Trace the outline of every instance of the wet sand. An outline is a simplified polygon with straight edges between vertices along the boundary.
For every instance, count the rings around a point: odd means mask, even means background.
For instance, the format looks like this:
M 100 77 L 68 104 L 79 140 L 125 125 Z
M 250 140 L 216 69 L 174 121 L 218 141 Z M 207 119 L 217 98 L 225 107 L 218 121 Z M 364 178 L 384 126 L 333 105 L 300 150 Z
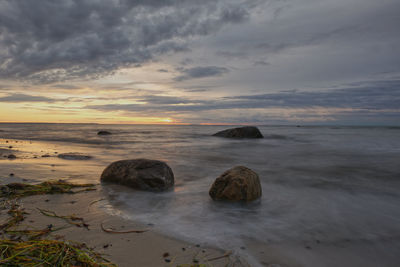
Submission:
M 59 240 L 70 240 L 84 243 L 97 252 L 104 253 L 104 257 L 119 266 L 175 266 L 181 264 L 192 264 L 193 262 L 208 263 L 208 259 L 218 257 L 224 254 L 223 250 L 202 247 L 155 233 L 150 225 L 141 225 L 118 216 L 111 215 L 101 208 L 104 197 L 100 184 L 95 191 L 83 192 L 78 194 L 46 195 L 27 197 L 20 200 L 21 206 L 29 213 L 26 218 L 17 228 L 22 229 L 42 229 L 51 224 L 53 229 L 64 228 L 53 232 L 48 238 L 62 238 Z M 72 225 L 60 218 L 44 216 L 37 208 L 54 212 L 60 216 L 74 215 L 83 218 L 88 227 L 79 227 Z M 238 260 L 231 256 L 209 262 L 210 266 L 224 266 Z M 107 230 L 119 231 L 142 230 L 149 230 L 143 233 L 108 233 L 102 230 L 102 225 Z

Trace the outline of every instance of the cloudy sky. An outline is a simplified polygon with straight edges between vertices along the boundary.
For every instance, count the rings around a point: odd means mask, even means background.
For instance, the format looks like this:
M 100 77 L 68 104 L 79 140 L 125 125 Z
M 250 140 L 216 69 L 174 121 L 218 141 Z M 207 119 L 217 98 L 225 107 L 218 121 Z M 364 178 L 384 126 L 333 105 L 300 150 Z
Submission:
M 367 124 L 400 125 L 400 0 L 148 0 L 0 0 L 0 122 L 80 122 L 113 123 L 276 124 Z

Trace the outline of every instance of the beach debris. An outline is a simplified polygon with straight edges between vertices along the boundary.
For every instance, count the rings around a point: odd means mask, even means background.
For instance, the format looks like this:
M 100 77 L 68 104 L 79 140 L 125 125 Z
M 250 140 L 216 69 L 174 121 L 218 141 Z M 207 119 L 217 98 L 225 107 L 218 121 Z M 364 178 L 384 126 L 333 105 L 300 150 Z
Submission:
M 11 149 L 14 147 L 12 146 L 7 147 L 10 149 Z
M 34 229 L 16 230 L 18 229 L 11 230 L 7 230 L 4 232 L 10 235 L 18 235 L 19 237 L 23 237 L 21 236 L 24 235 L 28 237 L 28 240 L 34 240 L 39 239 L 44 236 L 54 231 L 56 231 L 64 228 L 53 229 L 53 227 L 52 225 L 49 225 L 44 228 L 45 229 L 38 230 Z
M 48 154 L 45 154 L 40 157 L 52 157 Z
M 207 262 L 217 260 L 222 258 L 229 257 L 232 253 L 232 251 L 226 251 L 223 255 L 207 259 L 206 261 L 209 261 Z
M 44 215 L 49 217 L 53 217 L 63 219 L 68 223 L 72 225 L 74 225 L 78 227 L 84 227 L 88 229 L 89 231 L 88 226 L 90 226 L 86 223 L 85 222 L 83 218 L 75 216 L 76 215 L 58 215 L 53 211 L 37 208 L 40 213 Z
M 9 176 L 14 176 L 14 173 L 10 173 Z
M 4 223 L 0 225 L 0 229 L 1 231 L 5 231 L 12 227 L 16 225 L 20 222 L 24 220 L 24 214 L 26 214 L 26 212 L 15 202 L 11 202 L 13 203 L 6 201 L 8 202 L 3 202 L 3 206 L 5 207 L 9 205 L 10 207 L 7 213 L 10 215 L 10 218 Z
M 25 230 L 11 229 L 11 228 L 16 226 L 25 219 L 24 215 L 27 214 L 16 202 L 17 201 L 11 202 L 7 201 L 2 204 L 5 206 L 9 205 L 10 207 L 8 212 L 7 212 L 10 216 L 8 220 L 4 223 L 0 225 L 0 230 L 9 235 L 14 236 L 18 235 L 17 239 L 20 239 L 23 235 L 29 238 L 30 240 L 39 238 L 53 231 L 60 230 L 58 229 L 53 229 L 52 225 L 40 230 L 24 229 Z
M 26 211 L 17 203 L 18 197 L 41 194 L 64 193 L 75 193 L 84 191 L 73 191 L 72 189 L 78 187 L 90 187 L 95 186 L 90 184 L 80 185 L 66 183 L 65 181 L 50 181 L 35 185 L 30 185 L 19 183 L 14 183 L 6 185 L 0 185 L 1 209 L 9 208 L 8 213 L 10 217 L 7 221 L 0 225 L 1 234 L 3 238 L 0 241 L 0 266 L 100 266 L 98 267 L 116 266 L 88 247 L 84 243 L 59 241 L 57 240 L 65 237 L 61 235 L 53 236 L 56 240 L 40 239 L 50 233 L 66 227 L 56 229 L 51 223 L 42 229 L 23 229 L 25 230 L 12 229 L 25 219 Z M 59 216 L 51 211 L 41 210 L 48 216 L 62 218 L 73 224 L 80 224 L 81 226 L 88 227 L 83 221 L 83 219 L 75 216 Z M 52 186 L 59 186 L 55 189 L 50 187 Z M 7 234 L 9 239 L 6 239 L 4 234 Z
M 98 266 L 103 267 L 112 266 L 116 266 L 88 247 L 84 243 L 57 241 L 59 240 L 36 240 L 24 241 L 0 240 L 0 264 L 3 266 Z
M 261 197 L 262 193 L 262 190 L 259 178 L 257 173 L 246 167 L 242 166 L 238 166 L 226 171 L 216 179 L 209 190 L 209 194 L 213 200 L 243 201 L 252 201 Z
M 149 231 L 149 229 L 143 229 L 139 230 L 133 229 L 135 230 L 121 231 L 117 231 L 107 228 L 104 227 L 103 223 L 100 224 L 102 230 L 105 232 L 109 233 L 118 234 L 135 233 L 143 233 Z
M 10 154 L 6 157 L 9 159 L 16 159 L 17 158 L 14 154 Z
M 63 154 L 58 154 L 58 156 L 57 157 L 62 159 L 69 160 L 88 160 L 92 158 L 92 156 L 86 155 L 79 153 L 61 153 Z
M 246 126 L 244 127 L 232 128 L 221 131 L 214 134 L 213 135 L 213 136 L 229 138 L 263 138 L 263 136 L 257 127 L 251 126 Z
M 88 212 L 90 211 L 90 207 L 94 204 L 107 199 L 104 198 L 102 198 L 100 199 L 92 201 L 88 206 L 88 210 L 87 208 Z
M 97 135 L 111 135 L 112 133 L 108 131 L 102 130 L 100 131 L 98 131 Z
M 170 167 L 164 162 L 156 160 L 144 159 L 134 159 L 130 160 L 122 160 L 111 163 L 103 172 L 101 176 L 101 181 L 115 183 L 125 185 L 136 189 L 148 191 L 164 191 L 170 189 L 174 184 L 174 175 Z
M 169 257 L 171 255 L 167 252 L 166 251 L 163 255 L 164 258 Z
M 34 195 L 51 194 L 56 194 L 63 193 L 72 194 L 85 191 L 97 190 L 94 188 L 94 184 L 77 184 L 69 183 L 62 180 L 54 181 L 50 181 L 46 181 L 39 184 L 34 184 L 34 185 L 23 183 L 10 183 L 6 185 L 0 185 L 0 197 L 13 198 L 23 197 L 28 196 Z M 72 190 L 77 188 L 85 188 L 80 190 Z

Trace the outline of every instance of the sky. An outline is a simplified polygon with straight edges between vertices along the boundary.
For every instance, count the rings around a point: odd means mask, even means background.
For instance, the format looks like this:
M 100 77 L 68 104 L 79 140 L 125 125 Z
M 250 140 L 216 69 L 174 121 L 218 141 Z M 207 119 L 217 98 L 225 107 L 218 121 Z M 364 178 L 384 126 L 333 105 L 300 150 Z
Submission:
M 0 0 L 0 122 L 113 123 L 220 124 L 331 124 L 354 125 L 400 125 L 400 0 L 139 0 Z

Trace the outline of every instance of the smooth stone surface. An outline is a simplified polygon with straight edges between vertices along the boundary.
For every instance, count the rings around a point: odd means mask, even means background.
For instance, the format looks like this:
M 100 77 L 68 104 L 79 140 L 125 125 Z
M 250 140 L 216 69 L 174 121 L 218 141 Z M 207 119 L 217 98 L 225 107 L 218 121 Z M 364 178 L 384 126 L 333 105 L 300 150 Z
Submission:
M 131 187 L 136 189 L 148 191 L 164 191 L 174 186 L 174 176 L 170 167 L 164 162 L 156 160 L 142 159 L 133 159 L 131 160 L 123 160 L 111 163 L 103 172 L 101 176 L 101 181 L 115 183 Z
M 262 194 L 262 190 L 259 178 L 257 173 L 246 167 L 242 166 L 237 166 L 225 172 L 215 180 L 210 189 L 209 194 L 213 200 L 243 201 L 252 201 L 260 198 Z
M 111 135 L 111 132 L 107 131 L 98 131 L 97 135 Z
M 69 160 L 87 160 L 92 158 L 92 156 L 82 154 L 78 153 L 61 153 L 63 154 L 58 154 L 58 158 Z
M 221 131 L 214 134 L 212 135 L 215 136 L 229 138 L 263 138 L 263 136 L 257 127 L 251 126 L 247 126 L 243 127 L 233 128 Z

